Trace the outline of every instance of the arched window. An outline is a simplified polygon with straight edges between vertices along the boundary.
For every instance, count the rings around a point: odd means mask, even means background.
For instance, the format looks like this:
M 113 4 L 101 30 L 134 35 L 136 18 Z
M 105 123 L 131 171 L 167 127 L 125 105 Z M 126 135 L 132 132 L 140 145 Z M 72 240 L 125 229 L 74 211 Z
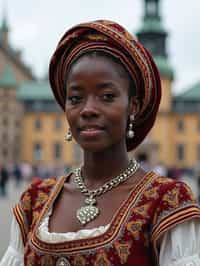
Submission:
M 60 118 L 56 118 L 54 121 L 54 128 L 56 131 L 61 129 L 62 127 L 62 122 Z
M 53 145 L 53 158 L 56 159 L 61 159 L 62 157 L 62 147 L 61 143 L 57 142 L 56 141 Z
M 33 159 L 36 160 L 42 160 L 43 156 L 43 152 L 42 145 L 41 143 L 34 143 L 33 150 Z
M 197 144 L 196 148 L 197 150 L 196 149 L 197 155 L 197 160 L 199 163 L 200 159 L 200 144 Z
M 179 143 L 179 145 L 178 143 L 176 149 L 177 157 L 178 161 L 183 161 L 185 158 L 185 145 L 183 143 Z
M 178 120 L 177 125 L 177 132 L 183 132 L 185 129 L 185 125 L 183 120 Z
M 40 118 L 37 118 L 35 121 L 35 125 L 34 126 L 36 130 L 41 130 L 42 126 L 42 122 Z

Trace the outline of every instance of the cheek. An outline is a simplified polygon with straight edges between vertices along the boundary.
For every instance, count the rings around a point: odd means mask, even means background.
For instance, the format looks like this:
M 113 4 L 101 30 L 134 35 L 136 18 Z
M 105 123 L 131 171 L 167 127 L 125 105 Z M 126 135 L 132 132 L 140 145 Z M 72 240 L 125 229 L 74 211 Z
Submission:
M 120 107 L 115 111 L 117 112 L 112 112 L 112 116 L 111 114 L 112 119 L 111 120 L 113 121 L 110 121 L 110 127 L 114 129 L 113 130 L 124 133 L 126 130 L 127 126 L 128 116 L 127 112 L 124 108 L 120 108 Z
M 73 127 L 74 116 L 72 110 L 71 112 L 71 108 L 65 108 L 65 115 L 68 123 L 71 129 L 72 125 Z
M 124 125 L 126 126 L 128 118 L 128 115 L 129 105 L 128 101 L 126 97 L 123 97 L 125 98 L 116 105 L 114 110 L 113 111 L 113 118 L 117 121 L 118 119 L 118 124 L 119 122 L 121 126 Z

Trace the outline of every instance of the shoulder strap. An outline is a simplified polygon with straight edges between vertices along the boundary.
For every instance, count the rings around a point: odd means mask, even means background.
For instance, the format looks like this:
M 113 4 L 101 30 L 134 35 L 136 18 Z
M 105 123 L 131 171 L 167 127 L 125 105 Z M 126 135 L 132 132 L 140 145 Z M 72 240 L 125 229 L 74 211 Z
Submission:
M 56 178 L 50 178 L 45 180 L 39 179 L 34 179 L 33 181 L 28 187 L 22 194 L 19 203 L 17 203 L 13 209 L 13 212 L 18 223 L 19 224 L 24 244 L 26 243 L 26 239 L 29 231 L 30 231 L 33 224 L 37 217 L 35 210 L 37 209 L 39 211 L 44 205 L 45 204 L 52 189 L 56 183 Z

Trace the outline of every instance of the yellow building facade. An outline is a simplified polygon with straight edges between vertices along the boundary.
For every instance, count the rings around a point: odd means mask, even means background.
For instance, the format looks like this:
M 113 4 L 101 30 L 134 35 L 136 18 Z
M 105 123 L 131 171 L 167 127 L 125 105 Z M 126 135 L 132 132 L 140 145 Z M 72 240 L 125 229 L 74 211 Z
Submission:
M 29 113 L 25 115 L 23 121 L 23 125 L 21 145 L 23 148 L 21 154 L 22 160 L 25 160 L 31 163 L 38 160 L 42 162 L 51 164 L 64 162 L 70 164 L 68 165 L 73 165 L 75 156 L 73 152 L 73 143 L 67 143 L 63 140 L 67 129 L 67 125 L 65 115 L 54 113 L 38 112 L 36 113 Z
M 23 104 L 24 109 L 23 116 L 23 125 L 21 142 L 21 146 L 24 147 L 21 153 L 21 159 L 33 164 L 40 163 L 46 165 L 52 165 L 65 164 L 69 166 L 75 165 L 79 163 L 81 159 L 80 150 L 75 142 L 65 142 L 64 137 L 68 129 L 67 120 L 64 113 L 57 104 L 52 94 L 49 84 L 47 80 L 42 81 L 25 83 L 19 87 L 18 93 L 18 97 Z

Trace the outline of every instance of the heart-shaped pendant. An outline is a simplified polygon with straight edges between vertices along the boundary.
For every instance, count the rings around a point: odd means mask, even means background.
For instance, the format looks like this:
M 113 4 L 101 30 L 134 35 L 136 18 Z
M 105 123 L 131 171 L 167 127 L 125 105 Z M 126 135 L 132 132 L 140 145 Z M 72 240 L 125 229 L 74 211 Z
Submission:
M 81 224 L 85 225 L 87 223 L 95 219 L 99 214 L 99 209 L 97 207 L 90 205 L 82 207 L 79 209 L 78 208 L 76 215 Z

